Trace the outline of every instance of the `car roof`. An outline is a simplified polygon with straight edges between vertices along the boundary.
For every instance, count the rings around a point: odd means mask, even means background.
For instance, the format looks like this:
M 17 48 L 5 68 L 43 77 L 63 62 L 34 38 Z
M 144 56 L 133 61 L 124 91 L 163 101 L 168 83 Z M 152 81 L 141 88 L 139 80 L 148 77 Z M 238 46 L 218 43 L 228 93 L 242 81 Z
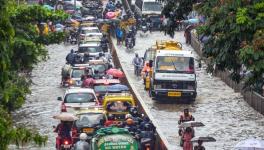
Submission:
M 99 28 L 97 27 L 83 27 L 80 29 L 85 30 L 89 30 L 98 29 L 99 31 Z
M 181 50 L 157 50 L 156 56 L 174 56 L 189 57 L 194 57 L 193 53 L 191 52 L 193 51 Z
M 83 47 L 96 46 L 100 46 L 100 42 L 98 41 L 99 42 L 95 41 L 94 42 L 84 43 L 85 44 L 80 44 L 79 47 Z
M 88 88 L 82 88 L 76 87 L 72 87 L 68 89 L 67 89 L 65 93 L 65 94 L 76 93 L 94 93 L 94 89 Z

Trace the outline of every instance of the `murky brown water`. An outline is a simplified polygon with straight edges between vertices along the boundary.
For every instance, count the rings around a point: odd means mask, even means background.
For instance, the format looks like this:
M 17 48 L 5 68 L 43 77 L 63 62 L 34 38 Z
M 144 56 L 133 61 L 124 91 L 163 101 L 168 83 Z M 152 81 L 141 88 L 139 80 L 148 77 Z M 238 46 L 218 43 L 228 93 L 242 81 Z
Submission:
M 144 89 L 142 82 L 141 80 L 133 75 L 133 71 L 132 60 L 134 56 L 134 52 L 127 52 L 124 47 L 117 46 L 120 58 L 120 62 L 124 64 L 129 74 L 133 81 L 131 81 L 138 89 L 141 94 L 151 113 L 156 119 L 158 128 L 162 131 L 173 148 L 171 148 L 177 150 L 182 149 L 179 145 L 178 126 L 177 121 L 178 121 L 180 112 L 185 108 L 190 108 L 196 120 L 204 123 L 206 127 L 200 127 L 195 129 L 196 136 L 212 136 L 218 141 L 214 143 L 205 143 L 206 149 L 213 150 L 230 150 L 239 140 L 250 138 L 248 137 L 264 138 L 264 125 L 263 127 L 264 117 L 251 108 L 243 99 L 239 93 L 236 93 L 218 78 L 209 76 L 206 72 L 204 65 L 201 70 L 197 69 L 198 95 L 196 101 L 192 104 L 164 104 L 158 103 L 150 99 Z M 156 32 L 146 37 L 137 37 L 136 43 L 135 52 L 142 56 L 147 48 L 154 44 L 156 40 L 160 40 L 171 39 L 158 32 Z M 185 40 L 183 36 L 183 32 L 178 32 L 175 36 L 175 40 L 184 43 Z M 190 50 L 194 50 L 189 46 L 183 44 L 183 49 Z

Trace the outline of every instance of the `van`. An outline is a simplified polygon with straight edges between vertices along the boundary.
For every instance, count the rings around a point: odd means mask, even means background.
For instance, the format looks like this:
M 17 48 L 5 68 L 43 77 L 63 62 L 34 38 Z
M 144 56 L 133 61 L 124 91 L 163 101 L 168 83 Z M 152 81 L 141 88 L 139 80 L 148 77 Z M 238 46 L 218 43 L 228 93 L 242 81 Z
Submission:
M 162 19 L 161 21 L 162 15 L 161 17 L 162 8 L 163 8 L 161 3 L 160 3 L 155 0 L 136 0 L 134 8 L 135 8 L 135 14 L 136 12 L 137 16 L 144 17 L 149 17 L 151 20 L 153 24 L 153 28 L 155 29 L 159 29 L 161 25 Z

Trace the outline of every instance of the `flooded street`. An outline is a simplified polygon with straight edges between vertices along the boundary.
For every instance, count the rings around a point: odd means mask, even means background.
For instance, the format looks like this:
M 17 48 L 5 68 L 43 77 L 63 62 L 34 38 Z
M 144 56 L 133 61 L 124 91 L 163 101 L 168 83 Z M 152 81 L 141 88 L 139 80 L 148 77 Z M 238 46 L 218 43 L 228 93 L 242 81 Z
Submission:
M 213 150 L 230 150 L 237 143 L 241 140 L 249 138 L 249 137 L 264 138 L 264 117 L 251 108 L 243 99 L 243 98 L 239 93 L 235 93 L 234 91 L 218 78 L 209 76 L 205 70 L 206 66 L 204 64 L 202 69 L 199 70 L 196 63 L 196 68 L 198 88 L 197 90 L 198 94 L 195 102 L 191 104 L 162 104 L 152 100 L 148 96 L 148 94 L 144 91 L 144 87 L 140 78 L 135 77 L 133 74 L 133 69 L 132 60 L 135 52 L 143 57 L 145 50 L 155 43 L 156 40 L 165 40 L 170 38 L 159 32 L 155 32 L 145 37 L 140 37 L 138 33 L 136 41 L 136 47 L 134 48 L 134 52 L 128 52 L 124 47 L 117 46 L 117 52 L 121 63 L 124 64 L 125 68 L 128 72 L 128 74 L 132 79 L 131 83 L 136 86 L 148 108 L 149 108 L 151 113 L 156 119 L 157 126 L 166 137 L 168 141 L 175 150 L 182 149 L 179 145 L 178 126 L 178 121 L 180 113 L 184 108 L 189 108 L 196 120 L 204 123 L 206 127 L 200 127 L 195 129 L 195 136 L 211 136 L 216 138 L 217 142 L 211 143 L 204 143 L 206 149 Z M 181 42 L 183 45 L 183 49 L 193 51 L 192 47 L 185 44 L 185 40 L 183 36 L 183 32 L 176 32 L 174 40 Z
M 32 79 L 33 83 L 31 87 L 32 92 L 27 98 L 26 102 L 23 107 L 14 113 L 14 119 L 16 124 L 25 125 L 28 127 L 40 132 L 40 133 L 49 137 L 46 147 L 41 148 L 37 147 L 29 146 L 23 149 L 37 150 L 41 149 L 42 150 L 50 150 L 55 149 L 55 139 L 56 133 L 53 133 L 53 126 L 58 124 L 58 121 L 53 119 L 52 116 L 59 112 L 60 108 L 60 102 L 56 100 L 58 96 L 63 96 L 65 89 L 60 87 L 61 75 L 61 68 L 65 63 L 65 58 L 68 53 L 73 46 L 65 46 L 62 44 L 60 45 L 52 45 L 47 47 L 49 54 L 50 59 L 45 62 L 41 62 L 38 66 L 36 66 L 32 73 Z
M 133 79 L 132 83 L 137 87 L 150 111 L 152 115 L 156 117 L 157 126 L 166 137 L 175 150 L 180 150 L 179 144 L 178 127 L 178 121 L 180 113 L 186 107 L 190 108 L 192 113 L 196 120 L 204 123 L 205 127 L 196 128 L 195 133 L 196 136 L 212 136 L 218 141 L 214 143 L 204 143 L 206 149 L 213 150 L 230 150 L 239 141 L 251 137 L 264 138 L 264 117 L 255 111 L 245 102 L 240 94 L 236 93 L 223 82 L 219 78 L 211 77 L 206 73 L 204 63 L 202 70 L 197 69 L 198 95 L 196 101 L 192 104 L 160 104 L 150 99 L 144 89 L 141 79 L 134 76 L 133 71 L 132 60 L 134 56 L 134 52 L 127 52 L 124 47 L 119 46 L 117 50 L 121 63 L 125 65 L 130 77 Z M 65 62 L 65 57 L 73 46 L 55 45 L 48 46 L 50 59 L 45 62 L 42 62 L 33 70 L 32 75 L 33 84 L 31 88 L 32 92 L 28 97 L 24 106 L 14 113 L 15 123 L 25 125 L 49 137 L 46 147 L 42 148 L 31 146 L 26 147 L 23 149 L 38 150 L 36 149 L 47 150 L 55 149 L 55 135 L 52 126 L 57 125 L 58 121 L 54 120 L 52 116 L 59 112 L 59 106 L 60 102 L 56 100 L 58 96 L 62 96 L 64 89 L 60 88 L 61 72 L 61 68 Z M 161 40 L 170 39 L 158 31 L 146 37 L 137 37 L 136 46 L 133 50 L 142 56 L 147 48 L 154 44 L 156 40 Z M 174 39 L 184 44 L 183 32 L 177 32 Z M 194 50 L 189 46 L 183 44 L 183 48 L 189 50 Z

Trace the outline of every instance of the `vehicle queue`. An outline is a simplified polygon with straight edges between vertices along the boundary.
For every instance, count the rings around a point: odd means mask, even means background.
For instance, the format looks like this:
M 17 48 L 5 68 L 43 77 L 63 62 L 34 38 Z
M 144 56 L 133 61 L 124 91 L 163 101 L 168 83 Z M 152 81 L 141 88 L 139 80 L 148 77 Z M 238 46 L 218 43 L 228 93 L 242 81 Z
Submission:
M 61 113 L 53 116 L 61 122 L 56 126 L 54 126 L 54 130 L 57 134 L 56 139 L 56 149 L 82 149 L 86 150 L 109 149 L 115 149 L 119 150 L 124 149 L 154 149 L 155 137 L 155 128 L 148 117 L 138 111 L 136 101 L 130 92 L 128 87 L 122 83 L 120 79 L 124 78 L 124 73 L 114 65 L 109 48 L 108 34 L 102 32 L 102 23 L 107 26 L 106 19 L 100 19 L 106 17 L 108 22 L 121 15 L 122 9 L 119 2 L 115 3 L 111 1 L 99 13 L 97 9 L 89 9 L 89 3 L 95 7 L 103 8 L 101 1 L 93 0 L 95 1 L 87 1 L 83 2 L 83 8 L 80 14 L 77 12 L 69 11 L 69 4 L 65 7 L 72 17 L 65 24 L 64 31 L 69 33 L 65 40 L 65 44 L 78 44 L 78 49 L 71 49 L 69 54 L 66 57 L 66 64 L 62 67 L 61 74 L 61 87 L 66 89 L 63 96 L 56 99 L 62 102 L 60 108 Z M 99 15 L 101 12 L 102 16 Z

